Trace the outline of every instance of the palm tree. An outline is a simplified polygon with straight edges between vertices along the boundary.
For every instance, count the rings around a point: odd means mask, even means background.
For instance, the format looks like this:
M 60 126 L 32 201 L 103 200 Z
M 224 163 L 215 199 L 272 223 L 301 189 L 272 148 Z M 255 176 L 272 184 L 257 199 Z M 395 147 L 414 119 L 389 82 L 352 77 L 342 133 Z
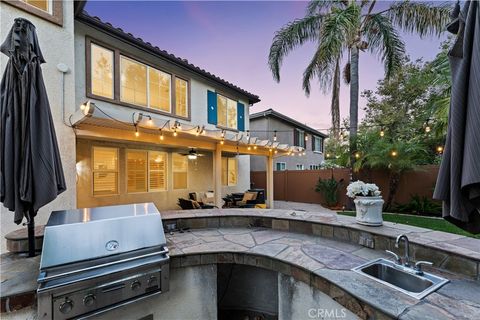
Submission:
M 422 37 L 426 35 L 439 35 L 449 21 L 450 6 L 446 4 L 434 5 L 428 3 L 407 1 L 393 2 L 386 8 L 376 11 L 377 0 L 316 0 L 309 3 L 305 17 L 289 23 L 275 34 L 270 50 L 268 64 L 276 81 L 280 81 L 280 67 L 286 55 L 294 49 L 309 41 L 317 42 L 316 52 L 303 74 L 303 88 L 306 94 L 310 94 L 310 83 L 313 78 L 318 78 L 321 89 L 325 92 L 336 86 L 340 79 L 335 76 L 339 73 L 338 64 L 347 53 L 347 75 L 350 81 L 350 123 L 349 128 L 351 163 L 353 167 L 355 160 L 356 140 L 358 125 L 359 79 L 358 69 L 360 54 L 366 50 L 377 55 L 384 64 L 386 77 L 389 78 L 401 65 L 402 59 L 405 53 L 405 45 L 401 38 L 397 29 L 416 34 Z M 336 107 L 332 104 L 332 109 Z

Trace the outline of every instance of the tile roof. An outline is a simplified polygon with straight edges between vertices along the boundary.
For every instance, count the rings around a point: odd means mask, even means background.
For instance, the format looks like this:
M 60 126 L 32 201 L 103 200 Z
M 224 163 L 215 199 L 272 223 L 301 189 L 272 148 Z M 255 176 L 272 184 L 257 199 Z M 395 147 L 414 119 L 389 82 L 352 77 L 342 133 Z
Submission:
M 91 16 L 85 11 L 83 11 L 76 15 L 75 19 L 90 26 L 109 34 L 114 35 L 126 42 L 138 46 L 152 54 L 162 58 L 170 62 L 217 83 L 226 87 L 248 98 L 250 104 L 258 103 L 260 100 L 259 96 L 253 94 L 207 71 L 191 63 L 186 59 L 181 58 L 174 55 L 153 45 L 149 42 L 144 41 L 142 38 L 136 37 L 133 34 L 126 32 L 120 28 L 113 26 L 111 23 L 102 21 L 98 16 Z
M 298 128 L 300 128 L 312 134 L 326 138 L 329 136 L 325 134 L 300 122 L 270 108 L 266 110 L 252 114 L 250 116 L 250 121 L 261 118 L 266 117 L 274 117 L 290 124 Z

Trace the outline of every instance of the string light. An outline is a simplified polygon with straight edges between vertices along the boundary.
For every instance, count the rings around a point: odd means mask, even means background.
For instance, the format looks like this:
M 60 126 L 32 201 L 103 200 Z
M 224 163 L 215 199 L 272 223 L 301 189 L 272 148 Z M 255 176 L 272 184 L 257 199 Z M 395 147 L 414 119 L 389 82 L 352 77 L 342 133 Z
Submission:
M 278 152 L 279 151 L 275 150 L 274 153 L 277 154 Z
M 178 128 L 174 127 L 173 136 L 176 137 L 177 137 L 178 133 L 177 134 L 177 129 Z
M 330 154 L 328 152 L 326 155 L 326 158 L 330 158 Z
M 444 150 L 444 147 L 442 146 L 437 146 L 436 151 L 440 154 L 442 154 Z
M 391 156 L 394 157 L 398 156 L 398 152 L 396 150 L 392 150 L 391 152 Z
M 358 152 L 355 153 L 355 158 L 358 159 L 360 158 L 360 153 Z
M 384 137 L 385 134 L 383 126 L 382 125 L 380 132 L 380 137 Z
M 248 145 L 247 150 L 249 150 L 250 152 L 251 149 L 250 145 L 249 147 Z
M 222 140 L 220 142 L 221 145 L 224 145 L 224 138 L 222 138 Z
M 257 148 L 257 145 L 254 145 L 254 150 L 258 149 Z
M 424 129 L 426 133 L 429 133 L 431 131 L 431 127 L 429 125 L 429 121 L 428 119 L 425 123 L 425 125 Z
M 140 135 L 136 124 L 135 126 L 135 136 L 138 137 L 140 136 L 138 135 Z
M 221 137 L 224 138 L 225 138 L 225 130 L 222 130 L 221 133 Z
M 149 119 L 147 121 L 147 125 L 149 126 L 153 126 L 153 121 L 151 117 L 152 116 L 148 116 Z
M 163 142 L 164 138 L 164 137 L 162 129 L 158 130 L 160 131 L 160 138 L 159 136 L 160 140 L 162 140 Z

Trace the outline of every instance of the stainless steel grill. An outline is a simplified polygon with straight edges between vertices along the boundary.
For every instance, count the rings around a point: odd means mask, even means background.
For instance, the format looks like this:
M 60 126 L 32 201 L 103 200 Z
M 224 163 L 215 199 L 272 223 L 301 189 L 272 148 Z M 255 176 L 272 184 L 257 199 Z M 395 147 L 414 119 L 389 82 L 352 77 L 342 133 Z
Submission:
M 118 307 L 167 291 L 169 287 L 169 256 L 160 213 L 152 203 L 136 204 L 52 212 L 45 229 L 38 284 L 38 319 L 86 319 L 91 316 L 101 314 Z

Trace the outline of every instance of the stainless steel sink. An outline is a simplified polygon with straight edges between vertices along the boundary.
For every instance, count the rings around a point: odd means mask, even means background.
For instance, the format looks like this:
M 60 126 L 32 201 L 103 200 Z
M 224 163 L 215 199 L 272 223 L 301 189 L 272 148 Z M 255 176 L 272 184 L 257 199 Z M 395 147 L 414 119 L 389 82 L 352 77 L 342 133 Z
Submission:
M 352 269 L 354 271 L 365 276 L 406 294 L 417 299 L 421 299 L 431 293 L 435 291 L 448 282 L 448 280 L 425 272 L 421 272 L 421 275 L 417 274 L 415 269 L 401 265 L 383 258 L 374 260 Z

